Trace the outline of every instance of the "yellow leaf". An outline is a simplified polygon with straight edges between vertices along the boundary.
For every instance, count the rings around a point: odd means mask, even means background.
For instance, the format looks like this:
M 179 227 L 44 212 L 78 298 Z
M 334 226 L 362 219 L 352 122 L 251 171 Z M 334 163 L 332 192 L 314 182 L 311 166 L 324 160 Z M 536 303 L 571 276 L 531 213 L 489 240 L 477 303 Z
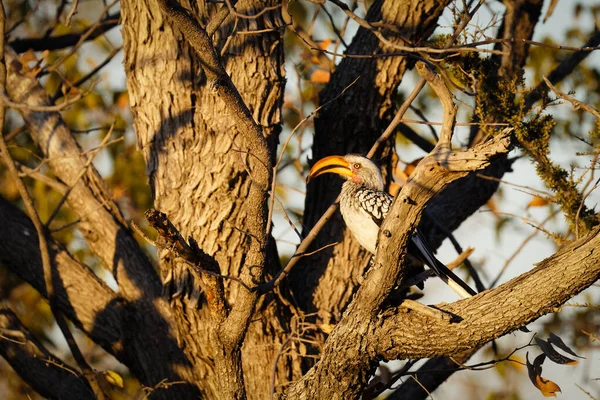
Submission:
M 115 372 L 110 370 L 105 370 L 107 371 L 103 371 L 106 381 L 115 386 L 122 388 L 124 387 L 123 380 L 121 376 Z
M 313 83 L 325 83 L 329 82 L 330 78 L 330 73 L 327 71 L 321 69 L 317 69 L 312 72 L 312 73 L 310 77 L 310 81 Z
M 89 94 L 91 95 L 86 96 L 83 98 L 83 102 L 85 106 L 91 109 L 98 107 L 101 103 L 101 99 L 99 95 L 93 94 Z
M 543 198 L 539 196 L 535 196 L 527 205 L 527 208 L 532 207 L 541 207 L 545 206 L 550 203 L 549 202 L 546 198 Z
M 392 182 L 389 187 L 389 194 L 393 196 L 394 197 L 397 195 L 401 188 L 402 187 L 398 184 L 394 182 Z
M 322 50 L 326 50 L 329 45 L 331 44 L 332 40 L 330 39 L 325 39 L 319 44 L 319 48 Z
M 320 324 L 319 327 L 324 333 L 329 334 L 332 332 L 335 326 L 336 325 L 330 324 Z
M 561 392 L 560 388 L 557 384 L 552 381 L 545 379 L 538 375 L 536 378 L 536 382 L 535 386 L 540 390 L 544 397 L 556 397 L 556 392 Z
M 120 93 L 117 98 L 115 103 L 117 106 L 118 107 L 122 109 L 126 109 L 128 107 L 129 103 L 128 96 L 128 92 L 125 91 L 125 92 Z
M 19 61 L 23 64 L 25 64 L 31 61 L 37 61 L 37 59 L 35 55 L 35 52 L 31 49 L 29 49 L 19 57 Z
M 404 170 L 404 172 L 409 178 L 414 171 L 419 163 L 423 158 L 420 158 L 413 160 L 411 163 L 407 164 Z
M 299 348 L 299 352 L 302 356 L 306 356 L 307 352 L 307 349 L 305 344 L 304 343 L 300 343 Z

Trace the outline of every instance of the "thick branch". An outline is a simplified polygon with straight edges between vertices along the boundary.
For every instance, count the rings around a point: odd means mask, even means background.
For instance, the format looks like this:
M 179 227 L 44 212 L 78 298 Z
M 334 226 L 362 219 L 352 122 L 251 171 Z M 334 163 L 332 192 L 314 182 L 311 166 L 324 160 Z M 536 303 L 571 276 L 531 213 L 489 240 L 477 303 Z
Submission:
M 244 127 L 241 131 L 248 142 L 253 154 L 266 170 L 256 177 L 257 182 L 266 193 L 270 180 L 264 178 L 270 178 L 271 170 L 268 166 L 271 158 L 260 128 L 254 120 L 250 111 L 225 70 L 208 34 L 193 17 L 174 0 L 159 0 L 160 8 L 174 23 L 189 43 L 196 51 L 212 87 L 217 95 L 227 104 L 232 116 L 238 124 Z
M 146 211 L 145 216 L 149 223 L 158 233 L 162 239 L 161 242 L 165 242 L 163 247 L 172 251 L 179 257 L 185 260 L 201 276 L 197 277 L 204 280 L 205 286 L 206 296 L 214 323 L 215 322 L 222 323 L 227 317 L 229 310 L 226 302 L 223 284 L 223 280 L 220 274 L 220 268 L 218 262 L 198 247 L 196 242 L 191 238 L 189 244 L 184 240 L 182 236 L 165 214 L 156 210 L 151 209 Z
M 37 392 L 46 398 L 55 399 L 70 399 L 75 400 L 96 399 L 93 392 L 87 384 L 84 378 L 73 369 L 51 354 L 22 324 L 10 309 L 4 305 L 0 304 L 0 353 L 17 373 Z
M 261 129 L 254 120 L 251 113 L 225 69 L 206 30 L 184 9 L 174 0 L 158 0 L 162 11 L 180 31 L 188 42 L 195 50 L 211 87 L 225 104 L 230 117 L 235 120 L 246 146 L 243 150 L 248 152 L 248 168 L 253 181 L 246 201 L 254 206 L 248 208 L 245 227 L 251 242 L 240 277 L 248 286 L 257 280 L 261 280 L 265 270 L 265 255 L 270 232 L 267 232 L 268 196 L 272 179 L 272 157 Z M 258 292 L 239 291 L 235 304 L 226 319 L 221 318 L 226 311 L 213 310 L 213 322 L 217 340 L 214 352 L 216 364 L 215 369 L 221 386 L 222 396 L 230 398 L 246 398 L 241 359 L 241 347 L 258 299 Z
M 79 225 L 80 230 L 93 251 L 100 257 L 106 267 L 113 272 L 124 297 L 134 300 L 146 295 L 159 295 L 161 289 L 156 273 L 132 236 L 126 223 L 104 182 L 94 167 L 88 165 L 88 160 L 75 140 L 58 112 L 36 112 L 24 109 L 22 115 L 29 126 L 32 137 L 46 158 L 55 175 L 64 183 L 73 187 L 67 200 L 68 205 L 81 220 Z M 12 55 L 8 60 L 11 66 L 7 81 L 7 91 L 14 102 L 32 106 L 45 106 L 52 104 L 44 90 L 37 81 L 21 74 L 22 67 Z M 87 171 L 80 180 L 79 175 L 83 169 Z
M 120 15 L 121 14 L 117 13 L 109 16 L 100 23 L 93 31 L 88 34 L 89 28 L 82 29 L 80 32 L 44 38 L 39 38 L 17 39 L 8 43 L 16 53 L 23 53 L 30 49 L 34 51 L 55 50 L 73 46 L 77 44 L 86 33 L 88 35 L 85 40 L 89 41 L 93 40 L 113 28 L 119 25 Z
M 182 364 L 186 362 L 175 341 L 165 334 L 164 322 L 156 318 L 156 311 L 145 308 L 143 304 L 130 304 L 119 298 L 88 268 L 72 258 L 67 251 L 53 240 L 49 240 L 49 249 L 55 270 L 55 287 L 58 306 L 73 323 L 94 341 L 129 367 L 134 374 L 148 386 L 153 386 L 165 379 L 176 382 L 181 380 L 169 366 L 171 360 Z M 12 271 L 30 284 L 44 296 L 45 290 L 40 254 L 33 224 L 19 209 L 0 197 L 0 263 Z M 164 390 L 154 391 L 156 396 L 173 396 L 168 398 L 185 398 L 186 395 L 195 396 L 198 392 L 186 385 L 172 385 Z
M 129 333 L 131 342 L 126 349 L 129 353 L 128 365 L 144 385 L 154 386 L 162 382 L 179 382 L 183 380 L 182 371 L 189 362 L 173 336 L 171 311 L 161 296 L 161 284 L 154 269 L 135 240 L 104 182 L 93 166 L 85 167 L 88 161 L 58 112 L 35 112 L 25 108 L 21 113 L 30 128 L 33 139 L 42 151 L 54 173 L 62 182 L 73 187 L 66 203 L 80 219 L 79 228 L 90 247 L 113 273 L 119 285 L 120 293 L 127 301 L 127 323 L 135 325 L 138 329 Z M 12 61 L 7 82 L 7 89 L 14 102 L 35 106 L 50 106 L 50 100 L 42 87 L 34 80 L 22 75 L 18 63 Z M 198 389 L 186 382 L 178 385 L 164 385 L 152 393 L 156 396 L 173 396 L 177 398 L 197 395 Z M 114 346 L 123 346 L 123 341 L 116 341 Z M 87 172 L 79 179 L 80 172 L 87 168 Z
M 443 310 L 459 315 L 462 319 L 461 323 L 447 324 L 438 320 L 434 321 L 417 314 L 399 313 L 385 320 L 376 331 L 374 337 L 374 351 L 388 359 L 403 358 L 426 358 L 453 354 L 460 351 L 480 346 L 534 320 L 547 313 L 554 312 L 558 307 L 577 294 L 597 281 L 600 277 L 600 254 L 597 250 L 600 245 L 600 229 L 596 228 L 589 235 L 568 245 L 552 256 L 541 262 L 533 269 L 492 290 L 486 291 L 472 298 L 443 306 Z
M 13 160 L 2 132 L 5 120 L 5 105 L 0 105 L 0 154 L 19 192 L 21 198 L 37 234 L 43 269 L 44 285 L 49 302 L 51 312 L 67 343 L 73 357 L 82 373 L 81 377 L 86 381 L 99 400 L 104 400 L 105 396 L 94 373 L 77 344 L 65 318 L 57 303 L 53 270 L 48 244 L 46 228 L 42 223 L 29 193 L 19 174 L 18 170 Z M 5 23 L 4 5 L 0 3 L 0 92 L 5 93 L 6 75 L 6 69 L 4 41 Z
M 90 269 L 73 259 L 65 249 L 53 240 L 49 238 L 48 243 L 50 254 L 55 270 L 55 294 L 58 306 L 75 325 L 108 351 L 120 359 L 124 359 L 122 341 L 121 321 L 125 319 L 123 305 L 112 290 L 105 285 Z M 2 198 L 0 200 L 0 262 L 5 266 L 31 285 L 44 296 L 46 296 L 44 277 L 39 247 L 33 224 L 23 212 Z
M 488 201 L 498 188 L 498 182 L 478 178 L 475 173 L 453 183 L 439 196 L 431 202 L 427 209 L 428 218 L 423 220 L 422 225 L 423 231 L 428 234 L 429 243 L 437 248 L 447 236 L 446 232 L 454 230 L 466 219 Z M 542 2 L 537 0 L 527 1 L 505 2 L 507 8 L 502 27 L 498 30 L 498 35 L 504 38 L 516 38 L 531 39 L 540 14 Z M 426 372 L 417 375 L 418 383 L 411 379 L 402 384 L 400 393 L 407 393 L 407 398 L 424 398 L 448 378 L 456 370 L 446 367 L 454 365 L 453 361 L 446 359 L 429 360 L 423 368 Z M 520 76 L 528 57 L 529 46 L 524 43 L 510 43 L 503 45 L 505 51 L 499 60 L 498 76 L 515 81 Z M 500 177 L 511 169 L 512 161 L 506 157 L 502 157 L 480 173 L 494 177 Z M 472 132 L 472 143 L 481 140 L 480 129 L 474 128 Z M 427 371 L 438 370 L 435 364 L 440 365 L 444 372 L 432 374 Z M 501 49 L 500 43 L 495 49 Z

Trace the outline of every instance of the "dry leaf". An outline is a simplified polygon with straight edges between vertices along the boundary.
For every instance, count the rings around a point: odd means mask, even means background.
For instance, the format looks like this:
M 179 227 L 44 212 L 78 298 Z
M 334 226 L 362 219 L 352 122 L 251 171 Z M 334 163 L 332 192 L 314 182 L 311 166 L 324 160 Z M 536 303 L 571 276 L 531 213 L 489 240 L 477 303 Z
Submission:
M 545 379 L 540 376 L 536 376 L 536 381 L 535 385 L 540 391 L 544 397 L 556 397 L 556 392 L 561 392 L 560 388 L 557 384 L 550 380 Z
M 19 61 L 23 64 L 25 64 L 31 61 L 37 61 L 37 59 L 35 55 L 35 52 L 31 49 L 29 49 L 19 57 Z
M 391 196 L 396 197 L 396 196 L 402 187 L 402 186 L 394 182 L 390 183 L 389 189 L 388 191 Z
M 331 44 L 332 40 L 330 39 L 326 39 L 320 42 L 319 47 L 321 50 L 326 50 L 329 45 Z
M 116 106 L 122 109 L 126 109 L 129 105 L 128 92 L 127 93 L 126 91 L 119 94 L 115 102 Z
M 115 372 L 110 370 L 105 370 L 107 371 L 103 371 L 104 376 L 107 382 L 108 382 L 114 386 L 116 386 L 120 388 L 124 388 L 124 383 L 122 378 L 119 374 Z
M 534 196 L 532 200 L 528 203 L 526 208 L 533 207 L 541 207 L 545 206 L 549 204 L 549 201 L 545 198 L 543 198 L 539 196 Z
M 574 365 L 578 364 L 578 361 L 569 358 L 557 352 L 551 344 L 540 338 L 535 338 L 536 342 L 545 355 L 552 361 L 558 364 L 565 365 Z
M 549 337 L 548 342 L 569 354 L 575 357 L 581 358 L 585 359 L 585 357 L 578 356 L 575 352 L 568 347 L 561 338 L 553 333 L 550 333 Z
M 310 80 L 313 83 L 328 83 L 330 79 L 330 73 L 327 71 L 320 69 L 316 69 L 311 73 Z
M 330 324 L 320 324 L 319 327 L 321 331 L 327 334 L 330 334 L 333 330 L 335 326 L 336 325 Z
M 546 397 L 556 397 L 556 392 L 561 392 L 560 387 L 555 383 L 542 377 L 541 378 L 542 368 L 542 364 L 546 358 L 546 354 L 541 354 L 536 357 L 532 363 L 529 362 L 528 357 L 528 353 L 526 353 L 526 364 L 528 371 L 528 375 L 531 381 L 535 387 L 539 389 L 542 394 Z

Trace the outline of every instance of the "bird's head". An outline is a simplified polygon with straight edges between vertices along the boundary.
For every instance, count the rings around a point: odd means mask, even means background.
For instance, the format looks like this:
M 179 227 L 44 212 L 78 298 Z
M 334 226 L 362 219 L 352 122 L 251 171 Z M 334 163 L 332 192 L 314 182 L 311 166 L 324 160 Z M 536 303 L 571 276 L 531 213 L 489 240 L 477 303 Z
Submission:
M 354 154 L 350 154 L 343 156 L 332 156 L 326 157 L 320 160 L 313 165 L 308 176 L 308 182 L 320 175 L 326 173 L 334 173 L 339 175 L 350 181 L 357 183 L 376 190 L 383 190 L 384 184 L 380 169 L 376 164 L 366 157 Z

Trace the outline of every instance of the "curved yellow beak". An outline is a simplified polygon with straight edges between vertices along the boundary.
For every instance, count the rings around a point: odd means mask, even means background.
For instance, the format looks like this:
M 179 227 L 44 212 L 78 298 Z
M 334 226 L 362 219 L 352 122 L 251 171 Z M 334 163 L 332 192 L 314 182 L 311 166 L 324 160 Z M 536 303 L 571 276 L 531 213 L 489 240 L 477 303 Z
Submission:
M 344 157 L 340 156 L 329 156 L 322 159 L 315 163 L 311 169 L 307 178 L 307 183 L 311 181 L 314 178 L 322 174 L 327 173 L 335 173 L 339 175 L 350 177 L 354 176 L 349 164 Z

